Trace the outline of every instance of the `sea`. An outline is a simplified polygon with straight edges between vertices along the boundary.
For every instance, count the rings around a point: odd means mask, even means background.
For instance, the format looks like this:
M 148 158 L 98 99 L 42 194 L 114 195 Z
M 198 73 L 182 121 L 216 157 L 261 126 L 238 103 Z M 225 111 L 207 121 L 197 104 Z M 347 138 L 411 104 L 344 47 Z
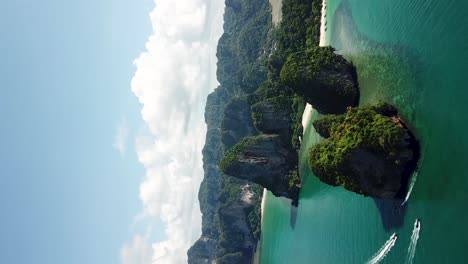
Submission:
M 398 107 L 403 118 L 415 133 L 421 144 L 421 158 L 417 169 L 410 180 L 409 189 L 405 199 L 395 200 L 380 200 L 355 194 L 338 187 L 332 187 L 320 182 L 309 169 L 307 163 L 308 149 L 322 140 L 308 121 L 305 131 L 300 152 L 300 171 L 303 182 L 298 208 L 291 207 L 290 202 L 282 198 L 278 198 L 268 192 L 265 199 L 262 224 L 261 264 L 362 263 L 468 263 L 468 14 L 468 0 L 326 0 L 326 44 L 333 47 L 356 66 L 361 95 L 360 105 L 387 101 Z M 312 110 L 309 122 L 321 116 Z M 416 225 L 417 218 L 421 223 Z

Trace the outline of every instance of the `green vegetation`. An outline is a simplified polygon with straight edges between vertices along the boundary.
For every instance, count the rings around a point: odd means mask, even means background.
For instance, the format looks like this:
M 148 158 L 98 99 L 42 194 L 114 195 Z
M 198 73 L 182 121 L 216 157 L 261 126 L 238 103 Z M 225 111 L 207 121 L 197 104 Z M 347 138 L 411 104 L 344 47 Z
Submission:
M 321 136 L 325 138 L 329 138 L 331 134 L 331 131 L 333 131 L 337 129 L 337 127 L 343 123 L 345 119 L 345 115 L 327 115 L 323 117 L 314 121 L 313 125 L 315 129 Z
M 301 179 L 299 174 L 297 170 L 291 170 L 288 175 L 289 183 L 289 189 L 293 189 L 301 186 Z
M 299 145 L 298 137 L 302 135 L 302 116 L 306 103 L 303 97 L 297 94 L 286 85 L 280 81 L 280 75 L 283 65 L 290 54 L 304 51 L 309 47 L 313 47 L 318 46 L 320 34 L 320 20 L 321 0 L 311 0 L 307 1 L 299 0 L 284 0 L 282 3 L 282 21 L 277 29 L 273 33 L 273 38 L 277 48 L 272 50 L 267 61 L 268 77 L 253 94 L 249 95 L 249 103 L 253 106 L 257 103 L 263 101 L 274 102 L 275 109 L 278 113 L 283 112 L 289 112 L 292 121 L 289 129 L 290 145 L 291 149 L 296 149 Z M 261 114 L 253 111 L 253 118 L 257 123 Z
M 281 83 L 289 87 L 311 104 L 320 112 L 325 113 L 343 113 L 348 106 L 354 106 L 357 102 L 356 98 L 358 96 L 357 83 L 353 66 L 340 55 L 335 54 L 334 49 L 330 47 L 319 47 L 317 46 L 289 55 L 281 71 L 280 76 Z
M 219 165 L 221 170 L 222 171 L 226 171 L 227 167 L 229 167 L 238 157 L 238 155 L 242 153 L 249 146 L 255 143 L 257 140 L 262 139 L 262 135 L 257 135 L 259 136 L 248 137 L 243 139 L 226 152 L 223 159 L 221 161 Z
M 321 179 L 322 181 L 331 185 L 340 185 L 347 189 L 359 193 L 363 193 L 359 183 L 359 179 L 355 176 L 353 170 L 350 166 L 350 159 L 353 152 L 357 150 L 365 150 L 369 152 L 382 157 L 390 164 L 399 164 L 399 157 L 396 153 L 400 153 L 407 147 L 404 143 L 404 131 L 399 125 L 399 123 L 384 114 L 389 114 L 396 113 L 396 110 L 391 106 L 387 104 L 383 104 L 376 106 L 369 106 L 351 109 L 345 114 L 341 116 L 330 116 L 318 121 L 314 122 L 314 127 L 325 137 L 329 134 L 329 138 L 310 148 L 308 162 L 315 175 Z
M 289 117 L 284 138 L 284 145 L 294 153 L 299 144 L 298 139 L 302 132 L 302 115 L 306 102 L 302 96 L 298 95 L 289 87 L 280 81 L 280 75 L 283 65 L 291 54 L 306 50 L 319 45 L 321 0 L 282 0 L 282 21 L 277 29 L 272 27 L 269 2 L 265 0 L 226 0 L 226 7 L 224 15 L 224 33 L 218 42 L 217 57 L 217 78 L 221 85 L 208 99 L 205 116 L 208 126 L 207 141 L 203 152 L 204 160 L 205 178 L 199 193 L 200 206 L 203 214 L 202 233 L 215 241 L 216 247 L 205 248 L 201 245 L 189 252 L 189 263 L 199 263 L 196 256 L 208 256 L 199 260 L 202 261 L 216 259 L 217 263 L 249 263 L 252 252 L 252 242 L 260 239 L 260 202 L 263 190 L 260 186 L 222 173 L 217 165 L 222 169 L 233 161 L 237 155 L 252 139 L 246 139 L 226 153 L 225 158 L 226 144 L 231 145 L 237 143 L 240 130 L 232 134 L 230 144 L 222 141 L 224 129 L 231 130 L 230 124 L 223 123 L 223 112 L 227 105 L 236 98 L 247 97 L 252 110 L 257 103 L 266 102 L 273 105 L 275 113 L 282 117 Z M 252 205 L 241 201 L 242 188 L 248 184 L 254 195 Z M 290 188 L 300 185 L 300 179 L 297 169 L 291 169 L 288 177 Z M 262 113 L 252 111 L 252 117 L 255 122 L 269 122 Z M 245 224 L 251 233 L 245 233 Z

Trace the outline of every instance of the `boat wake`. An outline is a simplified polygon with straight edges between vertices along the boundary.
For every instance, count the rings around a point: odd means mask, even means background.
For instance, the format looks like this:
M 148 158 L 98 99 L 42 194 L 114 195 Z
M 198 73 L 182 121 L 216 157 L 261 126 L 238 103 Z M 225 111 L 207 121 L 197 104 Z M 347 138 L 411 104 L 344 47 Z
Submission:
M 416 170 L 411 177 L 411 180 L 408 191 L 404 200 L 401 204 L 400 206 L 404 206 L 409 199 L 411 194 L 416 181 L 418 176 L 418 171 Z
M 411 238 L 410 244 L 408 248 L 408 253 L 405 264 L 409 264 L 413 263 L 413 261 L 415 254 L 417 243 L 419 238 L 419 234 L 421 226 L 419 219 L 416 219 L 414 226 L 413 232 Z
M 368 264 L 376 264 L 383 260 L 386 256 L 391 250 L 395 244 L 397 239 L 397 236 L 395 232 L 385 243 L 380 249 L 367 263 Z

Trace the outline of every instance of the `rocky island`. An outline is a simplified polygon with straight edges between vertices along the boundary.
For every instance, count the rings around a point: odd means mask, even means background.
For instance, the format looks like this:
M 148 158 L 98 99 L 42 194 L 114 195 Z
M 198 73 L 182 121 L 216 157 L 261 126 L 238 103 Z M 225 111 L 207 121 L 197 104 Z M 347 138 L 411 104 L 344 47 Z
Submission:
M 419 156 L 419 145 L 414 135 L 398 115 L 398 111 L 393 105 L 382 103 L 375 106 L 368 106 L 348 109 L 346 113 L 341 115 L 329 115 L 317 120 L 313 124 L 317 132 L 326 139 L 310 149 L 308 161 L 310 168 L 322 182 L 335 186 L 341 186 L 348 190 L 368 196 L 390 199 L 400 197 L 406 194 L 407 181 L 416 167 Z
M 282 68 L 280 76 L 282 82 L 296 93 L 301 96 L 319 112 L 325 114 L 335 114 L 344 113 L 348 106 L 357 106 L 359 99 L 359 94 L 356 70 L 354 66 L 340 55 L 336 54 L 332 47 L 320 47 L 316 46 L 307 50 L 291 54 Z

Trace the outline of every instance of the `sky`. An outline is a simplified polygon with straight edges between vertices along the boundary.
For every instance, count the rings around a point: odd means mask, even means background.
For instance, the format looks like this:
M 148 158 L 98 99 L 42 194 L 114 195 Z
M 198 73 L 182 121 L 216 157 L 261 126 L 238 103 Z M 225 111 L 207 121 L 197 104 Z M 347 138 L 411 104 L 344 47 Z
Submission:
M 57 0 L 16 0 L 0 2 L 0 45 L 2 57 L 0 61 L 0 183 L 1 224 L 0 249 L 1 263 L 29 264 L 118 263 L 126 264 L 171 263 L 186 263 L 186 251 L 199 236 L 201 218 L 197 197 L 198 188 L 203 176 L 201 154 L 206 132 L 203 116 L 206 97 L 218 84 L 216 80 L 216 43 L 222 33 L 222 20 L 224 1 L 196 0 L 84 0 L 77 1 Z

